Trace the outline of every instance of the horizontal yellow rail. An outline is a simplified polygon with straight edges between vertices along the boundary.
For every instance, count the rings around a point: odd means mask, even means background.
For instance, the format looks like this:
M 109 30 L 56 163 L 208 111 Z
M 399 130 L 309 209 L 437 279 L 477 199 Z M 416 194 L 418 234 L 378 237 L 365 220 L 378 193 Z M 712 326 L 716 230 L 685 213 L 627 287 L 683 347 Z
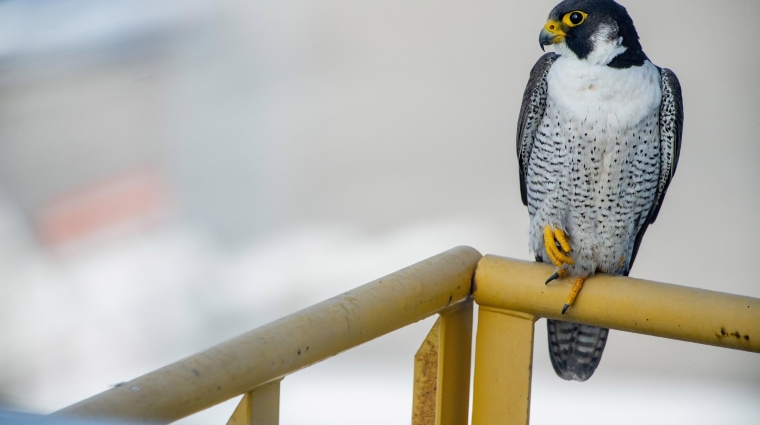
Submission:
M 207 350 L 140 377 L 57 412 L 62 415 L 96 418 L 118 418 L 155 423 L 169 423 L 210 407 L 346 350 L 439 312 L 470 297 L 472 276 L 481 254 L 469 247 L 459 247 L 448 251 L 227 341 Z
M 571 278 L 547 285 L 542 282 L 555 271 L 552 266 L 488 255 L 480 261 L 476 272 L 474 298 L 479 305 L 520 312 L 536 316 L 575 322 L 643 334 L 760 353 L 760 299 L 626 277 L 618 277 L 601 274 L 588 279 L 573 306 L 562 316 L 561 309 L 572 286 Z

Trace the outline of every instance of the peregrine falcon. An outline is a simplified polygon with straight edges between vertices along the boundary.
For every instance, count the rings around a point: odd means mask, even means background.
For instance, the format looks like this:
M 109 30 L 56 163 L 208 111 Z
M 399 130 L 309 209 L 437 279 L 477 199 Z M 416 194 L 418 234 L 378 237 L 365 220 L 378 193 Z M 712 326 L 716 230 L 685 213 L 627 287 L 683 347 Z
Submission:
M 571 277 L 575 283 L 562 310 L 562 315 L 572 305 L 585 280 L 597 271 L 617 275 L 628 275 L 648 226 L 655 221 L 676 168 L 680 150 L 683 121 L 682 95 L 679 82 L 673 71 L 655 66 L 644 53 L 632 20 L 624 7 L 611 0 L 564 0 L 552 10 L 539 38 L 540 46 L 554 45 L 555 53 L 545 53 L 532 69 L 522 102 L 517 131 L 517 151 L 522 201 L 528 208 L 530 218 L 529 243 L 537 261 L 554 263 L 558 270 L 546 283 L 558 278 Z M 607 339 L 608 329 L 562 321 L 548 320 L 549 351 L 553 367 L 558 375 L 565 380 L 585 381 L 592 375 L 600 360 Z

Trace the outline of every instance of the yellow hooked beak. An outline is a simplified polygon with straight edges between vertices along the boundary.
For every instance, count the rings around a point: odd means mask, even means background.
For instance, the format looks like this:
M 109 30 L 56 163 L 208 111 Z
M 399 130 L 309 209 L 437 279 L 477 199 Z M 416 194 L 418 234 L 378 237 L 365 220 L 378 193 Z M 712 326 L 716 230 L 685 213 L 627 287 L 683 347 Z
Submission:
M 566 34 L 562 28 L 563 24 L 559 22 L 553 20 L 549 20 L 544 27 L 541 32 L 539 38 L 539 42 L 543 51 L 545 45 L 549 45 L 559 43 L 563 41 Z

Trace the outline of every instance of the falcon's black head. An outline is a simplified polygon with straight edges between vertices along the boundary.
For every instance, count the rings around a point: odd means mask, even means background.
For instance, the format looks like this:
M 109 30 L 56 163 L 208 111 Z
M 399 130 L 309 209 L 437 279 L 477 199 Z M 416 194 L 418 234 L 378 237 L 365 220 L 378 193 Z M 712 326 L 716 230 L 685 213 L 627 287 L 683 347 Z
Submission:
M 551 11 L 548 21 L 541 32 L 539 40 L 542 48 L 546 45 L 555 44 L 559 53 L 567 49 L 580 59 L 610 66 L 616 68 L 627 68 L 633 66 L 641 66 L 647 58 L 642 49 L 637 32 L 632 21 L 625 8 L 612 0 L 564 0 Z

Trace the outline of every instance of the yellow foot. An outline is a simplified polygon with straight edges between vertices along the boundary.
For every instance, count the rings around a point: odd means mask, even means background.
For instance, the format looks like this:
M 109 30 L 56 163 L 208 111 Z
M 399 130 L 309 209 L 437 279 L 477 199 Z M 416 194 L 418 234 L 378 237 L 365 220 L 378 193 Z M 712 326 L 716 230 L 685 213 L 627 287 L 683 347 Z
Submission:
M 563 230 L 557 228 L 553 230 L 551 225 L 546 225 L 544 229 L 544 239 L 546 252 L 551 262 L 557 267 L 557 271 L 546 281 L 546 284 L 557 278 L 562 278 L 566 276 L 567 272 L 564 268 L 565 265 L 574 265 L 574 260 L 567 254 L 572 250 Z
M 567 310 L 574 302 L 584 283 L 587 278 L 585 277 L 578 277 L 562 309 L 563 316 Z

